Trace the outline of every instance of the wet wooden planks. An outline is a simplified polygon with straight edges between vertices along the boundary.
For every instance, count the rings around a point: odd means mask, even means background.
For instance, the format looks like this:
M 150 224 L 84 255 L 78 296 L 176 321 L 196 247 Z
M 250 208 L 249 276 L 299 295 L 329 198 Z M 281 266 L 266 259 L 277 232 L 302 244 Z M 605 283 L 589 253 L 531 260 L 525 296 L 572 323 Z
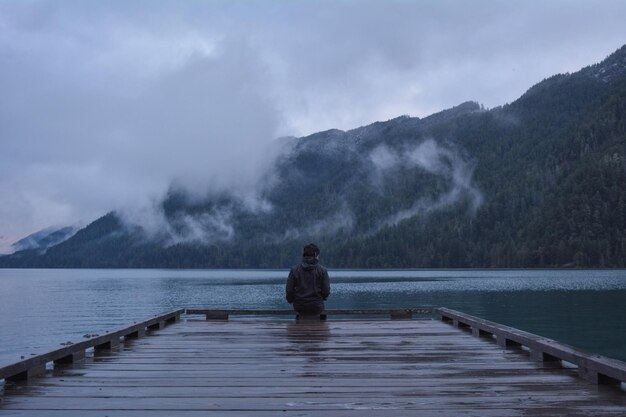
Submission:
M 56 368 L 46 377 L 27 384 L 7 387 L 2 398 L 0 416 L 126 416 L 307 416 L 525 416 L 529 415 L 626 416 L 625 396 L 613 388 L 593 385 L 577 378 L 575 370 L 559 369 L 547 363 L 531 362 L 524 352 L 504 349 L 493 343 L 437 321 L 427 320 L 399 321 L 359 321 L 297 322 L 272 320 L 246 320 L 219 322 L 185 320 L 142 338 L 126 343 L 120 351 L 99 352 L 85 362 Z

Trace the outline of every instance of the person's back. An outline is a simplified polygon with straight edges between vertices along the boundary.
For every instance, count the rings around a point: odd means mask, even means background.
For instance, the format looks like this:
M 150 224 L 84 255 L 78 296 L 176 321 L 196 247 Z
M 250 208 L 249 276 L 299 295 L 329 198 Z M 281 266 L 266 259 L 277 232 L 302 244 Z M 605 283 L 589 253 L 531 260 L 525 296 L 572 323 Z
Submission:
M 324 309 L 324 302 L 328 297 L 330 293 L 330 287 L 328 274 L 326 269 L 319 262 L 319 249 L 315 244 L 310 244 L 304 247 L 302 263 L 292 268 L 289 274 L 286 287 L 286 298 L 288 302 L 293 304 L 294 310 L 299 313 L 312 315 L 321 313 Z

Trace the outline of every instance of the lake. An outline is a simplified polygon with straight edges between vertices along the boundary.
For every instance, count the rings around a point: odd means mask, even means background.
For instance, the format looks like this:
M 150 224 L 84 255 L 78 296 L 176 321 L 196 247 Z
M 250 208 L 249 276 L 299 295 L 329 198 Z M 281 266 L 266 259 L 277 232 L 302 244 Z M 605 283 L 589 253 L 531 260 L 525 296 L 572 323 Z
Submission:
M 20 356 L 57 347 L 63 342 L 80 340 L 83 335 L 97 333 L 147 318 L 154 314 L 179 308 L 290 308 L 284 299 L 285 270 L 162 270 L 144 269 L 124 270 L 0 269 L 0 366 L 20 360 Z M 444 306 L 541 335 L 594 352 L 626 361 L 626 270 L 330 270 L 332 292 L 326 308 L 387 308 Z

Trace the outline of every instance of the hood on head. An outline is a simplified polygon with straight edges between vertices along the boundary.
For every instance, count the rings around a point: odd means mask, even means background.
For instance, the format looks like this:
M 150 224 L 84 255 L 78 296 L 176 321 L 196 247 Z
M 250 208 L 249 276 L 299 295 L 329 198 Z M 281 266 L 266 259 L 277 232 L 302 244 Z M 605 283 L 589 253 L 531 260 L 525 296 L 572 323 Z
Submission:
M 316 257 L 310 256 L 303 256 L 302 265 L 302 267 L 306 270 L 310 270 L 315 268 L 319 261 Z

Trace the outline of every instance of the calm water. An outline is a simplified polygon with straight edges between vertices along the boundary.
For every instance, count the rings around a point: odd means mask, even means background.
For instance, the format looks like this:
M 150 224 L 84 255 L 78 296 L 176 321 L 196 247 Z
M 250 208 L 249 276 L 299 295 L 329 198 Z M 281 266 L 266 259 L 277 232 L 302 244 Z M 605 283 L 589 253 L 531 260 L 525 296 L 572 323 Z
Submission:
M 626 270 L 330 270 L 332 291 L 327 308 L 369 308 L 445 306 L 545 336 L 595 352 L 626 361 Z M 97 333 L 166 311 L 178 308 L 288 308 L 283 295 L 287 271 L 279 270 L 0 270 L 0 366 L 19 360 L 22 355 L 58 347 L 60 342 L 80 340 L 85 333 Z

